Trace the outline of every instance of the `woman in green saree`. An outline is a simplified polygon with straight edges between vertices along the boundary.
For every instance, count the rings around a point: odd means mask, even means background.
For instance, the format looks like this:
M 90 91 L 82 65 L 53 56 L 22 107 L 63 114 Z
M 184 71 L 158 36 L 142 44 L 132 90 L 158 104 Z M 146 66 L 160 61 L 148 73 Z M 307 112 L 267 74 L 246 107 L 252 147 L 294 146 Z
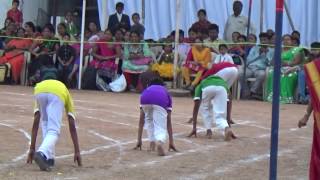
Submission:
M 280 102 L 284 104 L 294 103 L 294 97 L 297 85 L 297 68 L 299 65 L 303 60 L 304 54 L 301 47 L 292 47 L 292 40 L 290 35 L 284 35 L 283 38 L 283 48 L 281 56 L 281 61 L 282 65 L 281 69 L 280 90 Z M 266 100 L 271 102 L 272 101 L 273 91 L 273 68 L 271 68 L 268 73 L 267 80 L 267 85 Z

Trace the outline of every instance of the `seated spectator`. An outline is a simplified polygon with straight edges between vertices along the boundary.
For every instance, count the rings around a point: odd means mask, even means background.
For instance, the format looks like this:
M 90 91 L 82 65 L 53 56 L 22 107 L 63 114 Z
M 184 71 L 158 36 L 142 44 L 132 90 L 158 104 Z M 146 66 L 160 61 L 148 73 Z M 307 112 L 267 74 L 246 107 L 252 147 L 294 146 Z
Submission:
M 5 34 L 7 27 L 12 23 L 14 23 L 14 20 L 12 18 L 8 17 L 5 19 L 4 26 L 3 28 L 2 28 L 0 33 L 3 34 Z
M 11 66 L 11 70 L 13 78 L 14 83 L 17 84 L 19 83 L 21 71 L 22 71 L 23 64 L 25 60 L 24 57 L 24 52 L 31 46 L 32 42 L 31 40 L 27 39 L 19 39 L 25 37 L 25 31 L 23 28 L 19 28 L 17 32 L 17 37 L 19 38 L 14 38 L 9 40 L 5 47 L 5 51 L 4 55 L 0 58 L 0 64 L 2 64 L 9 63 Z
M 73 35 L 67 33 L 67 27 L 65 23 L 61 23 L 59 24 L 58 25 L 57 30 L 58 30 L 55 36 L 55 38 L 59 39 L 60 41 L 60 45 L 63 45 L 65 40 L 66 39 L 64 39 L 66 35 L 70 37 L 70 40 L 68 41 L 73 41 L 73 42 L 69 44 L 73 44 L 75 40 L 75 37 L 74 39 Z
M 168 41 L 168 44 L 163 45 L 163 51 L 160 55 L 158 59 L 158 62 L 152 65 L 152 71 L 158 72 L 161 77 L 168 80 L 172 80 L 173 79 L 174 65 L 174 54 L 172 44 L 171 45 Z
M 117 29 L 116 31 L 115 29 L 114 40 L 115 42 L 119 42 L 120 43 L 124 41 L 124 34 L 122 30 L 121 29 Z
M 264 83 L 266 75 L 266 69 L 269 65 L 273 58 L 273 52 L 267 45 L 269 40 L 268 38 L 268 34 L 266 33 L 262 33 L 259 35 L 260 43 L 262 44 L 252 47 L 248 56 L 247 55 L 247 59 L 245 69 L 246 67 L 246 71 L 245 78 L 244 75 L 244 71 L 240 72 L 240 76 L 241 82 L 245 82 L 245 84 L 242 84 L 242 88 L 243 96 L 246 97 L 251 96 L 249 97 L 260 99 L 262 94 L 261 92 L 263 83 Z M 250 91 L 246 80 L 249 78 L 256 78 L 256 81 L 253 82 L 251 86 Z M 243 77 L 244 79 L 246 81 L 243 81 Z
M 28 38 L 32 38 L 36 37 L 36 33 L 35 35 L 36 30 L 35 26 L 33 22 L 26 22 L 24 26 L 25 30 L 25 36 Z
M 68 82 L 73 82 L 71 81 L 78 78 L 78 71 L 80 64 L 80 55 L 81 43 L 79 43 L 80 41 L 80 37 L 79 36 L 77 40 L 78 42 L 71 45 L 75 51 L 75 60 L 72 71 L 69 75 L 68 78 Z M 84 57 L 88 56 L 89 52 L 92 48 L 92 44 L 90 43 L 84 43 L 83 56 Z M 87 41 L 90 36 L 90 34 L 86 33 L 85 32 L 84 41 Z
M 246 37 L 244 35 L 240 35 L 236 41 L 233 41 L 236 43 L 230 47 L 229 52 L 231 54 L 237 55 L 238 56 L 245 57 L 245 44 L 244 44 L 246 41 Z M 233 34 L 237 34 L 236 32 Z M 235 36 L 236 38 L 236 35 Z
M 247 39 L 248 44 L 245 46 L 245 54 L 247 57 L 249 53 L 251 49 L 251 48 L 255 46 L 257 42 L 257 36 L 254 34 L 249 34 L 248 38 Z
M 306 86 L 306 79 L 305 72 L 302 66 L 301 66 L 298 72 L 298 97 L 297 102 L 300 104 L 308 104 L 309 100 L 310 100 L 310 96 Z M 311 44 L 311 48 L 309 60 L 314 61 L 320 60 L 320 42 L 314 42 Z M 301 65 L 303 65 L 308 62 L 305 62 Z
M 47 55 L 43 54 L 45 55 L 41 55 L 37 58 L 42 62 L 41 66 L 35 75 L 33 75 L 30 79 L 29 84 L 33 86 L 37 83 L 47 79 L 58 79 L 58 71 L 55 67 L 53 60 L 51 56 Z
M 72 12 L 70 11 L 68 11 L 65 16 L 65 21 L 64 23 L 66 27 L 66 33 L 67 33 L 72 37 L 77 37 L 79 35 L 79 31 L 77 27 L 74 22 L 74 16 Z
M 16 35 L 17 29 L 17 25 L 16 27 L 15 23 L 10 23 L 6 28 L 5 32 L 2 34 L 0 35 L 5 36 L 0 38 L 1 46 L 4 47 L 5 47 L 8 42 L 13 38 L 10 37 L 14 37 Z
M 88 28 L 89 31 L 91 36 L 90 37 L 88 40 L 90 42 L 94 42 L 99 41 L 101 37 L 99 36 L 102 34 L 100 30 L 98 28 L 97 24 L 94 22 L 90 22 Z
M 42 64 L 41 63 L 40 59 L 38 59 L 39 55 L 44 55 L 42 54 L 48 55 L 52 58 L 54 54 L 56 54 L 59 48 L 59 40 L 55 38 L 54 37 L 54 28 L 52 24 L 46 24 L 43 29 L 41 36 L 38 36 L 34 41 L 30 49 L 32 56 L 31 62 L 29 66 L 29 75 L 32 76 L 39 70 Z
M 211 51 L 217 54 L 219 53 L 219 45 L 224 42 L 223 40 L 219 39 L 219 26 L 215 24 L 211 24 L 209 27 L 208 34 L 209 36 L 210 37 L 204 40 L 205 45 L 211 49 Z
M 292 37 L 292 45 L 296 47 L 299 47 L 300 45 L 300 39 L 296 38 L 297 37 Z
M 124 45 L 124 55 L 122 69 L 126 78 L 127 84 L 130 91 L 135 91 L 139 88 L 138 85 L 138 79 L 140 74 L 148 70 L 149 69 L 149 65 L 152 61 L 152 52 L 151 52 L 147 43 L 139 44 L 141 43 L 140 39 L 140 35 L 139 32 L 133 32 L 135 31 L 131 32 L 131 43 L 134 43 L 132 44 L 128 44 Z
M 141 39 L 144 39 L 145 28 L 140 22 L 140 15 L 138 13 L 134 13 L 132 16 L 133 25 L 131 27 L 131 31 L 136 31 L 140 33 L 141 37 Z
M 196 38 L 195 42 L 196 44 L 192 46 L 191 50 L 189 52 L 188 56 L 184 65 L 183 64 L 182 72 L 183 78 L 185 82 L 185 88 L 189 90 L 192 90 L 198 84 L 201 79 L 201 76 L 204 71 L 208 68 L 209 63 L 210 63 L 212 58 L 210 49 L 205 47 L 203 44 L 203 42 L 200 38 Z M 196 75 L 195 79 L 191 83 L 191 73 L 196 73 Z
M 70 41 L 70 36 L 69 34 L 65 34 L 63 38 L 62 45 L 59 49 L 57 54 L 58 62 L 58 70 L 60 75 L 59 79 L 68 87 L 69 87 L 70 89 L 72 81 L 68 81 L 68 78 L 71 73 L 73 69 L 75 57 L 76 56 L 75 51 L 72 46 L 70 46 L 68 42 Z
M 20 3 L 19 0 L 13 0 L 12 3 L 12 7 L 7 13 L 7 18 L 12 18 L 13 22 L 17 25 L 15 26 L 21 27 L 23 22 L 23 14 L 18 8 Z
M 300 32 L 296 30 L 295 30 L 291 33 L 291 37 L 299 40 L 300 42 Z
M 195 40 L 198 36 L 198 31 L 194 28 L 190 28 L 188 31 L 188 38 L 185 39 L 185 42 L 188 43 L 194 43 Z
M 274 34 L 275 36 L 275 32 L 271 29 L 269 29 L 265 32 L 268 34 L 269 38 L 273 36 Z
M 219 47 L 219 54 L 217 55 L 216 56 L 213 62 L 213 64 L 218 64 L 223 62 L 227 62 L 233 64 L 234 64 L 232 56 L 229 54 L 228 53 L 228 48 L 226 44 L 220 44 Z
M 283 103 L 293 103 L 294 101 L 294 96 L 297 85 L 297 67 L 303 62 L 304 58 L 304 53 L 301 48 L 297 47 L 292 47 L 292 40 L 290 35 L 284 35 L 283 38 L 283 50 L 281 56 L 282 65 L 281 70 L 281 75 L 280 98 L 280 102 Z M 272 69 L 268 72 L 267 81 L 267 99 L 268 101 L 272 101 L 273 84 L 273 71 Z
M 191 27 L 195 29 L 198 32 L 200 32 L 204 30 L 208 31 L 209 27 L 212 23 L 207 20 L 207 14 L 205 9 L 200 9 L 197 14 L 198 16 L 198 21 L 194 23 Z
M 97 69 L 97 77 L 96 84 L 99 89 L 105 91 L 110 91 L 108 84 L 112 82 L 113 78 L 114 79 L 117 72 L 117 68 L 118 68 L 116 63 L 115 60 L 121 56 L 121 47 L 117 44 L 112 43 L 113 41 L 112 34 L 110 30 L 106 30 L 104 35 L 101 40 L 97 41 L 99 42 L 94 46 L 92 56 L 93 54 L 94 60 L 89 65 Z
M 130 42 L 130 33 L 131 35 L 130 31 L 127 31 L 124 35 L 124 39 L 123 37 L 124 41 L 125 42 L 127 43 Z

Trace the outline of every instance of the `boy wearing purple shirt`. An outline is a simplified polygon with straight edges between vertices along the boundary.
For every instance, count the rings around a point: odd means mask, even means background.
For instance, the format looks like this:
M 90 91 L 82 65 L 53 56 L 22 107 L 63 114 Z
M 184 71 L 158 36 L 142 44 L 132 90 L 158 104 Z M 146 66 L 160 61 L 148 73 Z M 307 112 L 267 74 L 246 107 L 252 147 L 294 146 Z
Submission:
M 157 147 L 158 155 L 162 156 L 166 155 L 163 146 L 166 141 L 168 132 L 169 136 L 169 150 L 177 151 L 174 145 L 173 140 L 171 119 L 172 103 L 172 99 L 166 88 L 164 86 L 162 79 L 156 74 L 149 72 L 145 73 L 147 74 L 142 74 L 140 78 L 143 86 L 144 90 L 141 95 L 140 100 L 140 116 L 138 136 L 138 141 L 137 145 L 135 149 L 141 149 L 142 145 L 142 136 L 143 126 L 147 131 L 148 136 L 150 143 L 150 150 L 154 152 L 156 145 Z

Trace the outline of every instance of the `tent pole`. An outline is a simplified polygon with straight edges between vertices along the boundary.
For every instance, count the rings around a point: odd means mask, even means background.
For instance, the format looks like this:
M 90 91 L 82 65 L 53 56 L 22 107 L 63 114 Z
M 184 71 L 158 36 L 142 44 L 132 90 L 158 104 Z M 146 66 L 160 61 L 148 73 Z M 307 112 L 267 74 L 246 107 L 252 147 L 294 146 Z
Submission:
M 260 5 L 261 3 L 260 10 L 260 33 L 263 32 L 264 17 L 264 0 L 260 0 Z
M 85 26 L 86 9 L 86 0 L 83 0 L 82 17 L 81 35 L 81 39 L 80 56 L 79 73 L 78 83 L 78 87 L 79 91 L 81 89 L 82 75 L 82 69 L 84 56 L 83 52 L 84 48 L 84 42 Z
M 178 58 L 179 58 L 178 55 L 179 36 L 180 19 L 180 13 L 181 7 L 180 0 L 176 0 L 176 20 L 175 37 L 175 43 L 174 60 L 174 68 L 173 72 L 174 76 L 173 87 L 175 90 L 177 87 L 177 80 Z
M 286 1 L 284 1 L 284 6 L 289 22 L 289 23 L 293 31 L 295 30 L 294 24 L 292 18 L 292 17 L 288 8 Z

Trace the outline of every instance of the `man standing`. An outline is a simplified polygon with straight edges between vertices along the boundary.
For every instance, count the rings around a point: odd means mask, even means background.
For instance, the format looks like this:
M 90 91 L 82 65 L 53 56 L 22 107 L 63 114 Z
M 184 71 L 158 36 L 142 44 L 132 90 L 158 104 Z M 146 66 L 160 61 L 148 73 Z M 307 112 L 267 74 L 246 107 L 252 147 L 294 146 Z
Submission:
M 131 26 L 130 23 L 130 19 L 128 15 L 124 14 L 123 15 L 124 5 L 122 2 L 120 2 L 116 4 L 116 13 L 110 16 L 109 18 L 108 25 L 108 30 L 109 28 L 114 35 L 116 33 L 114 32 L 118 29 L 126 29 L 124 30 L 129 31 Z
M 237 1 L 234 2 L 233 7 L 234 14 L 228 18 L 227 22 L 225 26 L 224 35 L 224 39 L 228 42 L 232 42 L 232 33 L 234 32 L 238 32 L 243 35 L 246 35 L 246 33 L 249 21 L 247 17 L 241 15 L 242 10 L 243 6 L 242 2 L 237 0 Z M 250 25 L 250 33 L 255 34 L 256 32 L 256 30 L 252 23 Z

